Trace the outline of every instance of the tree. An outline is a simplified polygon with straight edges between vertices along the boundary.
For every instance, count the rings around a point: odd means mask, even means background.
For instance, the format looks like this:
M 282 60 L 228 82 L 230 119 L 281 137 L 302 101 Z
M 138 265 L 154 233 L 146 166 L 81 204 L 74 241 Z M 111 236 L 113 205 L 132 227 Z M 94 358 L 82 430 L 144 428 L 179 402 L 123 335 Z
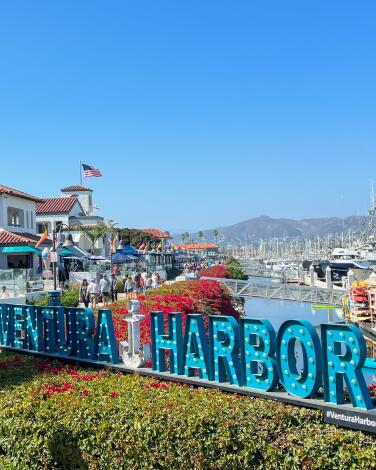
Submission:
M 214 238 L 215 236 L 216 243 L 217 245 L 217 240 L 219 233 L 218 229 L 214 229 L 213 232 Z
M 158 244 L 160 241 L 160 239 L 150 234 L 138 229 L 120 228 L 115 228 L 119 236 L 119 240 L 122 240 L 124 244 L 130 244 L 136 248 L 138 248 L 143 243 L 153 243 Z
M 105 237 L 106 234 L 111 231 L 113 227 L 110 227 L 104 224 L 98 224 L 93 227 L 89 228 L 82 226 L 80 229 L 80 231 L 92 245 L 91 251 L 93 255 L 94 254 L 96 242 L 102 238 Z
M 203 235 L 203 231 L 198 231 L 197 235 L 200 240 L 201 240 L 204 234 Z

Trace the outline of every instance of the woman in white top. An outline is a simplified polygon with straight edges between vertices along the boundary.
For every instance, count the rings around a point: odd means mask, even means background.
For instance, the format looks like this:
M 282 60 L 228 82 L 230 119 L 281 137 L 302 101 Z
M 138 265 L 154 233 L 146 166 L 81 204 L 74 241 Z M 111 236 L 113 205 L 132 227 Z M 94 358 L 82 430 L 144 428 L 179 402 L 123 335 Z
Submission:
M 158 288 L 159 286 L 159 281 L 160 279 L 158 273 L 154 272 L 152 275 L 151 280 L 152 278 L 152 288 Z

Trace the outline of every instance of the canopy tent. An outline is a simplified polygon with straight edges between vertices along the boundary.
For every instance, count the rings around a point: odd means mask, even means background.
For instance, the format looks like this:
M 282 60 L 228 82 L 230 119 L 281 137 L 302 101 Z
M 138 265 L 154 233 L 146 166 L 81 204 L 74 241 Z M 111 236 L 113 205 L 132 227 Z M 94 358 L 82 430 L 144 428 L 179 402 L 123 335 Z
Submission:
M 74 254 L 69 248 L 63 247 L 60 253 L 60 255 L 63 257 L 70 257 L 74 256 Z
M 34 253 L 41 254 L 41 250 L 32 246 L 25 245 L 27 246 L 7 246 L 2 248 L 2 253 L 7 254 L 15 254 Z
M 141 261 L 141 258 L 137 256 L 127 254 L 119 253 L 115 253 L 117 254 L 112 255 L 111 261 L 114 263 L 119 263 L 135 261 L 136 262 Z
M 138 250 L 131 245 L 127 245 L 123 248 L 122 249 L 118 249 L 117 252 L 118 253 L 125 255 L 136 255 L 138 254 Z

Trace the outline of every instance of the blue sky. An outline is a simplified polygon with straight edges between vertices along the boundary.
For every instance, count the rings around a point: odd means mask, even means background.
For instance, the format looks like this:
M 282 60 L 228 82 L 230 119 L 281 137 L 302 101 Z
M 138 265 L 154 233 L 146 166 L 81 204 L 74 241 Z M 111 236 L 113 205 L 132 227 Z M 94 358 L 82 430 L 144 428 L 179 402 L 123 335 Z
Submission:
M 202 0 L 114 1 L 76 0 L 59 2 L 14 0 L 0 2 L 0 182 L 39 196 L 55 196 L 61 187 L 79 182 L 79 161 L 95 165 L 105 177 L 83 181 L 95 190 L 94 201 L 101 209 L 100 214 L 127 226 L 202 229 L 223 226 L 262 214 L 296 218 L 364 213 L 368 207 L 370 179 L 376 178 L 376 3 L 372 1 L 220 1 Z

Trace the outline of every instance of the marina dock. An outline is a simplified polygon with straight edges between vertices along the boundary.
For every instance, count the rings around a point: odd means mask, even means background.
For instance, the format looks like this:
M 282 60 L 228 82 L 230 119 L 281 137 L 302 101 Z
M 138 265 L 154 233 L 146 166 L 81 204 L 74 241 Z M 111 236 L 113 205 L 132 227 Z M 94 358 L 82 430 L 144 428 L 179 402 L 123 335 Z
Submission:
M 342 299 L 346 290 L 319 288 L 321 287 L 302 286 L 289 284 L 263 285 L 257 284 L 252 280 L 237 280 L 220 278 L 216 278 L 221 284 L 225 285 L 234 297 L 251 298 L 263 298 L 273 300 L 278 300 L 302 302 L 324 305 L 342 306 Z M 205 278 L 209 280 L 214 278 Z

